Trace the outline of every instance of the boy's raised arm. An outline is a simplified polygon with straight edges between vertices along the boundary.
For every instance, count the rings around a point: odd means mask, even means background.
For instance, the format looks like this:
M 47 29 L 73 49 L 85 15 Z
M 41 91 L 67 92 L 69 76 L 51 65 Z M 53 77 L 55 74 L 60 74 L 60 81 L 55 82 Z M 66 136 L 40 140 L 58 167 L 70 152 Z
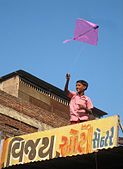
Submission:
M 70 74 L 68 72 L 66 75 L 66 81 L 64 89 L 65 92 L 69 92 L 68 87 L 70 78 Z

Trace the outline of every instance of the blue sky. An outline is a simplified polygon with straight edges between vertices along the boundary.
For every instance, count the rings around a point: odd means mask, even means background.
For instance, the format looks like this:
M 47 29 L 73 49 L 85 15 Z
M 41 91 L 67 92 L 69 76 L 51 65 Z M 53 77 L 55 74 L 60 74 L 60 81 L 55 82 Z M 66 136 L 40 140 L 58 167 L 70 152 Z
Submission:
M 109 113 L 108 116 L 118 114 L 123 122 L 123 77 L 122 79 L 123 71 L 123 0 L 50 0 L 0 0 L 0 76 L 10 73 L 17 70 L 22 69 L 55 86 L 63 90 L 65 82 L 65 73 L 70 72 L 71 74 L 70 89 L 75 91 L 75 84 L 76 80 L 81 79 L 87 80 L 89 83 L 89 87 L 86 93 L 92 100 L 95 106 Z M 73 35 L 75 24 L 77 18 L 82 18 L 91 22 L 93 22 L 99 25 L 99 38 L 97 46 L 90 45 L 85 43 L 74 41 L 65 44 L 61 43 L 66 39 L 73 37 Z

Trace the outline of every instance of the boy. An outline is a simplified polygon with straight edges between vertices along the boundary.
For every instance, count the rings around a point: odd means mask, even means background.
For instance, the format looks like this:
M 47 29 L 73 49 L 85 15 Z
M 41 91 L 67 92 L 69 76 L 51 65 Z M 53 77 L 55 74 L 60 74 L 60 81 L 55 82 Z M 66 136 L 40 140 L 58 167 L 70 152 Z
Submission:
M 70 74 L 67 73 L 66 76 L 66 82 L 64 90 L 69 98 L 71 99 L 70 102 L 69 106 L 70 108 L 70 120 L 71 124 L 74 124 L 82 122 L 89 120 L 89 114 L 93 113 L 92 112 L 93 105 L 91 99 L 87 96 L 84 95 L 84 91 L 88 88 L 88 83 L 86 81 L 82 80 L 78 80 L 76 83 L 76 91 L 78 92 L 72 92 L 68 90 L 68 86 L 70 78 Z

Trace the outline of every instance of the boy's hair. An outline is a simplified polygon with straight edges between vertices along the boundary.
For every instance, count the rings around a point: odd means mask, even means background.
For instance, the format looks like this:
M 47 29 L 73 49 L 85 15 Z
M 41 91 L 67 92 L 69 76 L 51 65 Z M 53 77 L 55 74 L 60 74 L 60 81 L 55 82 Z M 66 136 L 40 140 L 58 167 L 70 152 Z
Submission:
M 76 83 L 80 83 L 86 86 L 85 91 L 88 87 L 88 82 L 84 80 L 79 80 L 77 81 L 76 82 Z

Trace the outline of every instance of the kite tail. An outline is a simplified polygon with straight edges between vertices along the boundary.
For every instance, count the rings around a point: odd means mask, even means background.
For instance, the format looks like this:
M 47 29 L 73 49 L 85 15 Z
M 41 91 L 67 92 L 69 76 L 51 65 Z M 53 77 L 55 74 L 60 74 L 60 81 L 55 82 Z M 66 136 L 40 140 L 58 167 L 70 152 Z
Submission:
M 66 39 L 68 40 L 64 40 L 63 43 L 67 43 L 73 40 L 74 39 Z

